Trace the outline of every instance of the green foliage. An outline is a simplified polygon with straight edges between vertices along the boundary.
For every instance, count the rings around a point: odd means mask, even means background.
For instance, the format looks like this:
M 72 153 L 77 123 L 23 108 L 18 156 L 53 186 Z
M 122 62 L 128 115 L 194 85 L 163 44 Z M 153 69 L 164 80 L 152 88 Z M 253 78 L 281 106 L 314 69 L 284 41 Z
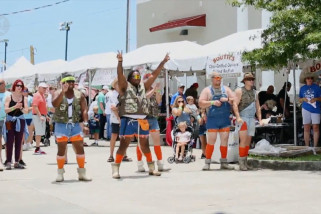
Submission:
M 236 7 L 245 6 L 252 6 L 258 9 L 264 9 L 273 12 L 270 22 L 270 26 L 262 32 L 263 48 L 254 50 L 249 52 L 244 52 L 242 57 L 243 61 L 247 61 L 252 65 L 258 64 L 265 67 L 274 68 L 278 68 L 286 66 L 290 60 L 306 59 L 310 58 L 321 58 L 321 0 L 228 0 L 229 3 Z

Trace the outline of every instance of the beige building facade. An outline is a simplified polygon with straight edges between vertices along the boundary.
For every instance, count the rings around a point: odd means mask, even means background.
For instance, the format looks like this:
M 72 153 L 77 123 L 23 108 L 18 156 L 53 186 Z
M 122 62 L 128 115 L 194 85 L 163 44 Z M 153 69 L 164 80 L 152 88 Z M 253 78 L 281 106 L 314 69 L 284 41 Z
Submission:
M 236 32 L 243 30 L 261 28 L 262 24 L 262 15 L 260 11 L 250 8 L 243 10 L 232 6 L 225 0 L 137 0 L 137 48 L 147 44 L 181 41 L 184 40 L 192 41 L 202 45 L 206 44 Z M 206 27 L 190 26 L 185 26 L 150 32 L 150 28 L 163 24 L 170 21 L 194 16 L 204 14 L 206 15 Z M 181 35 L 185 32 L 182 30 L 187 30 L 187 35 Z

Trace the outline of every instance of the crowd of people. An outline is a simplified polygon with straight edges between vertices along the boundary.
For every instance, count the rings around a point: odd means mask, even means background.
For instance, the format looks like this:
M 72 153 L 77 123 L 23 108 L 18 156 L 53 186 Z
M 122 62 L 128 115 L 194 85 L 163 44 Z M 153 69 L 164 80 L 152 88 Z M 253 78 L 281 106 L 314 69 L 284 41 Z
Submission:
M 123 60 L 122 53 L 118 52 L 117 78 L 108 86 L 104 86 L 94 99 L 89 108 L 86 90 L 76 88 L 76 79 L 70 74 L 64 74 L 60 80 L 61 88 L 50 87 L 44 82 L 39 84 L 36 93 L 30 93 L 22 80 L 15 80 L 10 90 L 6 90 L 6 81 L 0 78 L 0 133 L 3 137 L 5 147 L 5 160 L 2 164 L 2 154 L 0 146 L 0 170 L 13 168 L 24 169 L 26 164 L 23 160 L 23 150 L 28 150 L 35 147 L 34 154 L 39 155 L 47 155 L 40 147 L 41 142 L 48 129 L 48 124 L 52 124 L 52 130 L 57 146 L 57 182 L 64 181 L 64 166 L 67 162 L 67 144 L 71 143 L 76 154 L 78 178 L 82 181 L 91 181 L 90 177 L 86 174 L 84 146 L 88 146 L 83 137 L 89 134 L 95 141 L 91 146 L 98 146 L 100 140 L 110 141 L 110 149 L 107 161 L 111 163 L 112 177 L 116 179 L 120 178 L 119 170 L 122 161 L 133 161 L 125 154 L 129 145 L 135 138 L 137 142 L 136 152 L 138 172 L 145 172 L 143 156 L 145 156 L 149 175 L 160 176 L 162 171 L 167 171 L 171 169 L 164 165 L 161 145 L 159 124 L 157 119 L 166 98 L 161 92 L 160 84 L 155 81 L 166 63 L 170 58 L 168 53 L 155 70 L 142 76 L 138 70 L 133 70 L 125 77 L 122 65 Z M 274 95 L 274 88 L 271 84 L 266 91 L 258 93 L 254 88 L 254 77 L 252 73 L 248 72 L 244 74 L 242 82 L 244 86 L 234 91 L 227 86 L 222 85 L 222 75 L 215 71 L 211 75 L 211 84 L 203 89 L 198 97 L 198 83 L 194 83 L 185 91 L 184 84 L 179 84 L 177 91 L 171 98 L 170 103 L 171 112 L 174 118 L 174 126 L 179 131 L 173 134 L 175 158 L 176 163 L 184 160 L 186 147 L 192 139 L 200 139 L 202 152 L 201 158 L 206 160 L 202 170 L 210 170 L 210 166 L 215 144 L 219 135 L 220 151 L 221 155 L 220 164 L 220 169 L 231 170 L 235 169 L 227 162 L 228 144 L 231 126 L 235 126 L 235 130 L 239 135 L 239 169 L 245 171 L 253 169 L 247 162 L 248 155 L 252 138 L 255 134 L 255 128 L 257 124 L 263 125 L 263 119 L 268 118 L 274 115 L 282 114 L 285 118 L 290 117 L 289 111 L 290 101 L 288 94 L 292 83 L 286 82 L 278 95 Z M 304 140 L 309 146 L 311 124 L 313 130 L 314 146 L 316 146 L 319 138 L 320 109 L 321 93 L 320 87 L 314 83 L 315 76 L 308 74 L 301 80 L 305 85 L 301 87 L 299 100 L 302 104 L 302 112 L 304 128 Z M 157 160 L 156 165 L 153 160 L 148 138 L 152 138 L 154 151 Z M 121 145 L 116 150 L 115 146 L 118 137 Z M 233 114 L 236 121 L 233 125 Z M 14 161 L 12 159 L 14 149 Z

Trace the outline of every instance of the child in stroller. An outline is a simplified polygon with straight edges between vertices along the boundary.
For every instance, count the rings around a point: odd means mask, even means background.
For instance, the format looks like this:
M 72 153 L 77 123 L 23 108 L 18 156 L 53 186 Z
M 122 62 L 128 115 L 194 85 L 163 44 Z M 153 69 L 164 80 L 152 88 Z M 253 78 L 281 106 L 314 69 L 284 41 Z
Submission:
M 179 162 L 183 161 L 184 163 L 188 163 L 192 161 L 193 159 L 195 162 L 195 158 L 192 154 L 192 147 L 194 142 L 193 137 L 193 129 L 191 126 L 187 126 L 187 122 L 180 122 L 177 127 L 176 126 L 173 130 L 173 140 L 174 140 L 172 145 L 174 150 L 174 155 L 168 158 L 168 163 L 173 163 L 174 161 Z

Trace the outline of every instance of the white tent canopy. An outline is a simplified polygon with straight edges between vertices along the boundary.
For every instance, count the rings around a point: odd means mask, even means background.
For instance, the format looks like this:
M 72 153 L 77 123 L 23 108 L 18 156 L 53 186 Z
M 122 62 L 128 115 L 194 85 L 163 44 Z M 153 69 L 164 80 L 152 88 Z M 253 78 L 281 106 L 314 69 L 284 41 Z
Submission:
M 89 70 L 104 69 L 115 69 L 117 66 L 117 54 L 113 52 L 110 52 L 106 53 L 94 54 L 81 57 L 71 61 L 65 66 L 62 67 L 62 72 L 76 72 Z
M 23 56 L 19 58 L 14 64 L 1 74 L 1 77 L 5 79 L 7 81 L 15 80 L 16 79 L 20 79 L 24 77 L 27 77 L 35 75 L 34 66 Z
M 38 79 L 40 82 L 43 81 L 53 80 L 57 78 L 61 73 L 62 67 L 67 65 L 67 62 L 61 59 L 56 60 L 48 61 L 41 63 L 37 64 L 34 66 L 34 70 L 37 75 L 38 73 Z
M 181 41 L 179 42 L 164 43 L 156 44 L 146 45 L 139 48 L 124 55 L 124 61 L 123 65 L 126 69 L 139 65 L 146 65 L 152 69 L 152 70 L 156 69 L 159 64 L 165 57 L 166 53 L 170 54 L 170 59 L 165 65 L 165 69 L 170 70 L 177 71 L 189 71 L 193 70 L 195 71 L 204 70 L 205 66 L 206 59 L 203 58 L 195 59 L 192 61 L 188 60 L 191 55 L 196 54 L 200 55 L 202 50 L 202 46 L 190 41 Z
M 223 54 L 231 52 L 237 53 L 236 52 L 250 51 L 253 50 L 257 48 L 262 48 L 262 44 L 261 35 L 263 29 L 253 29 L 255 30 L 250 30 L 238 32 L 222 38 L 207 44 L 202 47 L 203 49 L 203 55 L 209 56 L 215 54 Z

